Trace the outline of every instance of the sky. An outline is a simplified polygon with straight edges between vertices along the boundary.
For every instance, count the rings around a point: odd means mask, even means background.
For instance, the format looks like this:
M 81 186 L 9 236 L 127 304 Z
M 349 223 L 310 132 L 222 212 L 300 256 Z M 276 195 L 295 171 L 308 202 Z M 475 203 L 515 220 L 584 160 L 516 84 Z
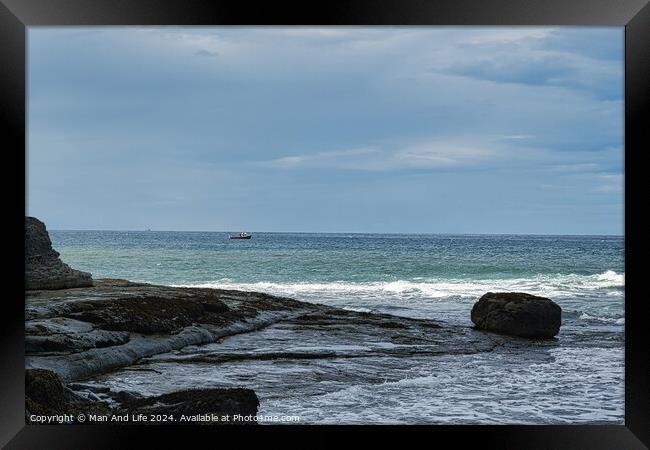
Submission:
M 221 231 L 262 231 L 535 234 L 623 234 L 624 34 L 623 27 L 153 27 L 28 28 L 28 90 L 27 213 L 43 220 L 50 229 Z

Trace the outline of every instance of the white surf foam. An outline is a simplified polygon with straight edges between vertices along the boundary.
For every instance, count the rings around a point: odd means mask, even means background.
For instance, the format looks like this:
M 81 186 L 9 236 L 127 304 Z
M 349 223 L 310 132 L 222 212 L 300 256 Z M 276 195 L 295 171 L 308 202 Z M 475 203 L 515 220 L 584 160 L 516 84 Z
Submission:
M 360 307 L 356 307 L 344 306 L 342 309 L 350 311 L 358 312 L 362 312 L 367 313 L 371 312 L 371 309 L 367 308 Z
M 604 287 L 615 287 L 624 285 L 624 278 L 625 278 L 624 274 L 619 274 L 611 270 L 609 270 L 597 276 L 597 281 L 602 283 L 601 286 Z
M 589 294 L 595 294 L 620 296 L 624 285 L 624 275 L 609 270 L 600 274 L 590 275 L 541 275 L 529 278 L 471 280 L 455 279 L 432 279 L 402 280 L 379 282 L 349 282 L 345 281 L 323 282 L 269 282 L 239 283 L 226 278 L 212 282 L 191 284 L 181 284 L 175 286 L 201 287 L 253 291 L 302 299 L 355 298 L 365 299 L 390 298 L 402 300 L 429 299 L 475 299 L 490 291 L 520 291 L 552 298 L 564 298 Z
M 587 320 L 591 321 L 604 323 L 608 324 L 625 325 L 625 317 L 606 317 L 594 316 L 584 312 L 578 318 L 582 320 Z

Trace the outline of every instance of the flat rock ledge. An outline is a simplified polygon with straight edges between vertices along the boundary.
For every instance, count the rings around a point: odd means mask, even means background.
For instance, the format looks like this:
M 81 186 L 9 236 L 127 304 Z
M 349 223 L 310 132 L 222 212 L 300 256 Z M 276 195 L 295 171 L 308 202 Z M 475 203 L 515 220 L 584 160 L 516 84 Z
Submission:
M 85 288 L 31 291 L 26 291 L 25 325 L 26 367 L 47 369 L 55 372 L 64 383 L 78 380 L 133 364 L 143 358 L 180 349 L 187 346 L 211 343 L 226 336 L 253 331 L 314 310 L 313 306 L 290 299 L 257 293 L 160 286 L 118 280 L 104 279 L 95 281 L 94 286 Z
M 54 250 L 44 223 L 33 217 L 25 217 L 25 290 L 50 289 L 60 289 L 76 287 L 85 287 L 92 286 L 92 278 L 90 273 L 80 271 L 72 268 L 60 260 L 59 253 Z
M 234 360 L 286 360 L 361 358 L 404 358 L 489 352 L 504 342 L 499 336 L 477 331 L 470 327 L 444 327 L 435 321 L 345 310 L 261 293 L 214 289 L 161 286 L 111 279 L 98 279 L 91 287 L 26 291 L 25 324 L 26 357 L 25 361 L 27 372 L 47 378 L 56 377 L 50 383 L 58 393 L 54 403 L 67 411 L 80 408 L 116 411 L 177 412 L 204 414 L 217 413 L 254 415 L 255 393 L 244 386 L 233 386 L 237 391 L 210 390 L 169 392 L 157 397 L 144 397 L 136 391 L 115 390 L 96 381 L 97 376 L 121 370 L 151 370 L 146 366 L 151 360 L 186 363 L 193 358 L 215 366 Z M 230 352 L 227 337 L 244 334 L 252 344 L 259 340 L 255 348 L 242 348 L 237 352 Z M 272 328 L 283 331 L 279 334 L 290 343 L 301 342 L 306 348 L 287 344 L 276 350 L 265 331 Z M 31 396 L 29 411 L 44 411 L 51 401 L 38 401 Z M 199 346 L 219 342 L 223 352 L 204 354 Z M 318 342 L 330 343 L 327 349 L 318 350 Z M 184 354 L 185 347 L 195 350 Z
M 26 291 L 25 315 L 26 369 L 50 369 L 66 384 L 137 364 L 156 355 L 173 357 L 177 351 L 189 346 L 198 346 L 216 342 L 230 336 L 260 332 L 269 327 L 284 324 L 299 343 L 307 332 L 315 344 L 325 338 L 338 343 L 341 350 L 306 352 L 293 350 L 222 355 L 210 362 L 234 359 L 275 359 L 340 358 L 384 355 L 395 356 L 461 354 L 490 351 L 500 342 L 498 338 L 463 327 L 444 327 L 432 320 L 408 318 L 383 314 L 352 311 L 260 293 L 216 289 L 161 286 L 114 279 L 98 279 L 92 287 L 55 290 Z M 390 343 L 385 346 L 363 346 L 363 352 L 344 350 L 351 343 L 371 343 L 379 341 Z
M 559 333 L 561 322 L 561 307 L 548 298 L 536 296 L 530 294 L 513 292 L 499 293 L 489 292 L 481 297 L 474 305 L 471 312 L 471 319 L 478 329 L 527 338 L 552 338 Z

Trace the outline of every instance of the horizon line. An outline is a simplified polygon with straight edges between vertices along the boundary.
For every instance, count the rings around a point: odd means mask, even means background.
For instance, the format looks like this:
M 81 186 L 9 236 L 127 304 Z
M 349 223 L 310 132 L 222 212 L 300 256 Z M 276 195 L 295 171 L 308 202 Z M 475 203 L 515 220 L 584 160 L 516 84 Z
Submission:
M 266 231 L 259 230 L 255 231 L 246 231 L 251 234 L 257 233 L 292 234 L 360 234 L 379 235 L 384 234 L 407 235 L 435 235 L 482 236 L 582 236 L 587 237 L 591 236 L 618 237 L 625 237 L 625 234 L 589 234 L 567 233 L 493 233 L 471 232 L 462 233 L 446 232 L 372 232 L 346 231 Z M 239 231 L 209 230 L 196 230 L 132 229 L 74 229 L 52 228 L 47 231 L 80 232 L 133 232 L 137 233 L 156 232 L 179 233 L 236 233 Z

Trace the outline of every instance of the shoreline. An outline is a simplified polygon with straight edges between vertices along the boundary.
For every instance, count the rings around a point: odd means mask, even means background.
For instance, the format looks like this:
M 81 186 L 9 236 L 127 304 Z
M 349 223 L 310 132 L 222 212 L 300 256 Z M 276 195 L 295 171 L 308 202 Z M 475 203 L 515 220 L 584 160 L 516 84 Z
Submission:
M 228 337 L 257 331 L 278 323 L 296 320 L 310 321 L 312 317 L 329 315 L 331 319 L 389 329 L 405 329 L 417 327 L 449 335 L 455 332 L 459 335 L 476 334 L 485 342 L 505 339 L 496 334 L 470 328 L 442 326 L 439 321 L 348 309 L 301 301 L 260 292 L 203 288 L 166 286 L 115 279 L 96 279 L 92 287 L 51 290 L 30 290 L 25 292 L 26 354 L 26 367 L 53 370 L 64 382 L 73 382 L 135 364 L 141 359 L 194 345 L 204 345 Z M 159 309 L 161 300 L 165 300 L 165 306 L 193 302 L 202 310 L 190 319 L 190 323 L 175 325 L 184 309 Z M 138 314 L 137 319 L 154 321 L 143 325 L 125 317 L 131 314 Z
M 85 384 L 88 379 L 126 369 L 143 370 L 138 364 L 145 359 L 167 355 L 174 362 L 178 352 L 189 346 L 204 346 L 232 336 L 254 334 L 274 325 L 292 325 L 297 337 L 307 329 L 323 339 L 330 338 L 335 331 L 341 342 L 365 342 L 375 336 L 410 345 L 358 350 L 322 351 L 293 351 L 289 349 L 271 354 L 259 355 L 244 352 L 235 356 L 207 357 L 199 361 L 214 364 L 230 359 L 303 360 L 328 358 L 389 357 L 410 357 L 417 355 L 465 354 L 491 351 L 506 338 L 473 329 L 455 329 L 442 326 L 436 321 L 353 311 L 260 293 L 202 288 L 183 288 L 134 283 L 123 280 L 101 279 L 94 281 L 93 286 L 54 290 L 40 290 L 26 291 L 26 356 L 25 363 L 28 373 L 34 369 L 52 371 L 64 387 L 86 402 L 94 402 L 93 408 L 121 408 L 138 396 L 136 392 L 113 391 L 95 383 Z M 178 362 L 190 361 L 181 357 Z

